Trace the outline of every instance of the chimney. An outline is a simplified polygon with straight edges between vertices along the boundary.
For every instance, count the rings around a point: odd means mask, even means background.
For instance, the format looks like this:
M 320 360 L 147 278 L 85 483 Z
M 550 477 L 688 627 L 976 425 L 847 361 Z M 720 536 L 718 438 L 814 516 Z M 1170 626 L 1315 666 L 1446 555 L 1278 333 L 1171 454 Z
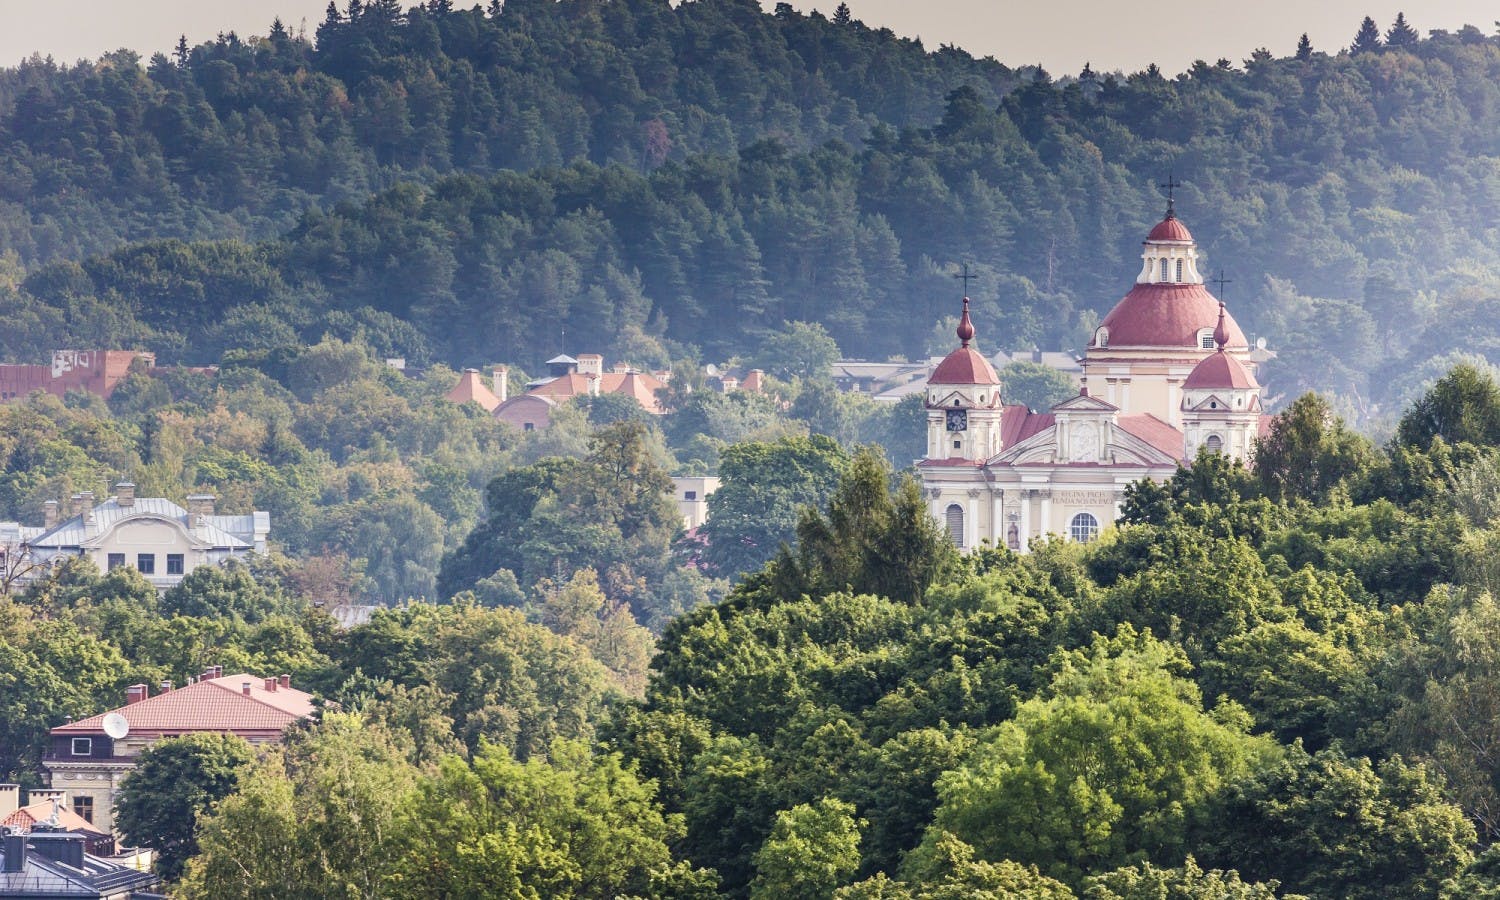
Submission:
M 265 677 L 263 686 L 265 690 L 269 692 L 277 691 L 279 683 L 277 677 Z
M 495 395 L 502 403 L 507 401 L 508 397 L 508 366 L 502 365 L 495 367 L 492 372 L 492 391 Z
M 241 691 L 244 696 L 251 696 L 252 690 L 252 683 L 247 681 L 241 683 Z
M 49 500 L 44 502 L 44 527 L 49 530 L 53 528 L 58 524 L 60 516 L 60 505 L 58 501 L 54 500 Z
M 32 829 L 29 839 L 33 852 L 55 861 L 81 870 L 83 868 L 85 839 L 83 835 L 72 833 L 62 829 L 54 830 L 48 826 L 39 824 Z
M 19 808 L 19 796 L 20 788 L 18 784 L 9 783 L 0 785 L 0 821 L 3 821 Z
M 172 681 L 168 680 L 159 682 L 159 694 L 162 694 L 170 692 L 174 686 Z
M 94 494 L 92 490 L 80 492 L 79 498 L 80 512 L 83 518 L 83 525 L 88 526 L 93 525 L 95 520 L 94 511 Z
M 148 694 L 148 686 L 143 683 L 127 686 L 126 697 L 126 704 L 128 705 L 140 702 L 147 698 Z
M 197 520 L 201 517 L 213 516 L 214 512 L 216 497 L 210 494 L 194 494 L 187 497 L 187 511 L 194 525 L 199 524 Z
M 290 688 L 290 675 L 284 673 L 279 676 L 279 683 L 281 688 Z
M 117 505 L 123 508 L 128 508 L 134 506 L 136 485 L 134 483 L 123 481 L 115 485 L 115 497 Z
M 577 359 L 578 363 L 577 373 L 589 377 L 596 378 L 603 375 L 603 357 L 599 354 L 580 354 Z
M 28 792 L 27 803 L 32 806 L 39 803 L 53 803 L 66 804 L 66 791 L 58 789 L 33 789 Z
M 25 867 L 27 836 L 6 826 L 3 830 L 3 849 L 4 857 L 3 866 L 0 866 L 0 873 L 20 873 L 24 871 Z

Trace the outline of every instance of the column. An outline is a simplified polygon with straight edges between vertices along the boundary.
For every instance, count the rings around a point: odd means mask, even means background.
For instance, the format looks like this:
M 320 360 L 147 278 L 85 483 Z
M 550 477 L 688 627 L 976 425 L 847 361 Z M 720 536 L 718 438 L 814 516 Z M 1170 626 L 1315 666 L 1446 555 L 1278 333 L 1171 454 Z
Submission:
M 965 529 L 964 542 L 966 550 L 972 550 L 978 546 L 978 517 L 979 499 L 981 491 L 977 489 L 969 489 L 965 515 Z
M 1039 533 L 1045 535 L 1051 531 L 1051 501 L 1050 490 L 1041 494 L 1041 503 Z
M 1030 517 L 1031 505 L 1031 490 L 1019 490 L 1020 522 L 1019 532 L 1021 546 L 1023 550 L 1027 547 L 1031 536 Z
M 1004 490 L 994 490 L 992 494 L 990 535 L 992 544 L 997 547 L 1004 547 L 1005 535 L 1007 524 L 1004 517 Z

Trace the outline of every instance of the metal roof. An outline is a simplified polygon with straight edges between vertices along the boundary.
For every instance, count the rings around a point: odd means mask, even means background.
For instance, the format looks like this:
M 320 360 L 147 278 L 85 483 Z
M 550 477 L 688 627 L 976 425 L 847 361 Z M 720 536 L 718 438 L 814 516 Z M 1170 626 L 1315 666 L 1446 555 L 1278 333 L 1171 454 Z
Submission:
M 122 507 L 113 496 L 93 508 L 93 524 L 86 525 L 82 516 L 73 516 L 27 541 L 33 547 L 59 548 L 80 547 L 90 539 L 106 533 L 119 524 L 131 518 L 173 520 L 191 533 L 193 529 L 186 510 L 165 498 L 136 498 L 131 505 Z M 257 513 L 251 516 L 205 516 L 206 525 L 201 535 L 213 548 L 254 549 L 256 517 L 264 514 Z

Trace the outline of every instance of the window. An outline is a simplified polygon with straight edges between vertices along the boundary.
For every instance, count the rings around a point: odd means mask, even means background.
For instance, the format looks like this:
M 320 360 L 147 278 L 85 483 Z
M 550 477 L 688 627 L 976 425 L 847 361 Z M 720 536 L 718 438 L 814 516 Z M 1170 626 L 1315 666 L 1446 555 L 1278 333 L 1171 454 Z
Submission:
M 953 449 L 961 449 L 962 445 L 961 439 L 955 439 L 953 442 Z
M 1175 281 L 1179 283 L 1183 281 L 1183 271 L 1184 261 L 1181 259 L 1177 259 L 1175 267 Z
M 1198 333 L 1198 344 L 1200 349 L 1211 350 L 1217 348 L 1212 329 L 1201 329 Z
M 1075 515 L 1070 522 L 1070 536 L 1073 541 L 1082 543 L 1090 541 L 1097 536 L 1099 529 L 1098 519 L 1090 513 L 1082 512 Z
M 684 500 L 693 501 L 697 499 L 697 492 L 692 490 L 684 491 Z
M 184 554 L 167 554 L 166 559 L 166 573 L 169 575 L 180 575 L 184 574 Z
M 952 405 L 957 408 L 960 404 L 960 400 L 958 398 L 954 398 Z
M 1096 346 L 1100 348 L 1107 348 L 1108 344 L 1109 334 L 1108 328 L 1100 327 L 1096 333 Z
M 107 570 L 113 570 L 125 565 L 125 554 L 121 553 L 109 553 L 107 556 Z
M 523 431 L 527 432 L 531 432 L 535 430 L 535 424 L 531 422 L 525 422 L 523 425 Z
M 75 756 L 88 756 L 92 755 L 92 738 L 78 738 L 76 737 L 71 740 L 71 753 Z
M 959 504 L 950 504 L 946 510 L 946 526 L 954 546 L 961 549 L 964 545 L 964 510 Z
M 149 553 L 142 553 L 137 555 L 137 561 L 136 568 L 142 574 L 155 574 L 155 565 L 156 559 L 155 554 Z
M 1223 440 L 1219 435 L 1215 434 L 1210 436 L 1204 441 L 1204 446 L 1208 451 L 1216 453 L 1222 452 L 1223 446 Z
M 1169 261 L 1163 257 L 1160 262 L 1160 281 L 1164 282 L 1168 281 L 1169 273 Z
M 73 812 L 85 820 L 92 823 L 93 819 L 93 798 L 86 796 L 75 796 L 72 800 Z

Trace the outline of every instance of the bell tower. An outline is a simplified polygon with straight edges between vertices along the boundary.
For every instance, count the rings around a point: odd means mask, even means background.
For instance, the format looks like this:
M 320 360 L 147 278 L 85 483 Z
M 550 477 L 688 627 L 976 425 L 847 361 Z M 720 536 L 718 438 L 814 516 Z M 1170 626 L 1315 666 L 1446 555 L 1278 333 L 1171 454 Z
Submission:
M 1002 423 L 1001 382 L 990 362 L 972 345 L 975 333 L 969 310 L 970 300 L 965 296 L 961 318 L 956 332 L 961 344 L 937 366 L 927 383 L 928 437 L 927 460 L 958 461 L 980 464 L 1002 451 Z

